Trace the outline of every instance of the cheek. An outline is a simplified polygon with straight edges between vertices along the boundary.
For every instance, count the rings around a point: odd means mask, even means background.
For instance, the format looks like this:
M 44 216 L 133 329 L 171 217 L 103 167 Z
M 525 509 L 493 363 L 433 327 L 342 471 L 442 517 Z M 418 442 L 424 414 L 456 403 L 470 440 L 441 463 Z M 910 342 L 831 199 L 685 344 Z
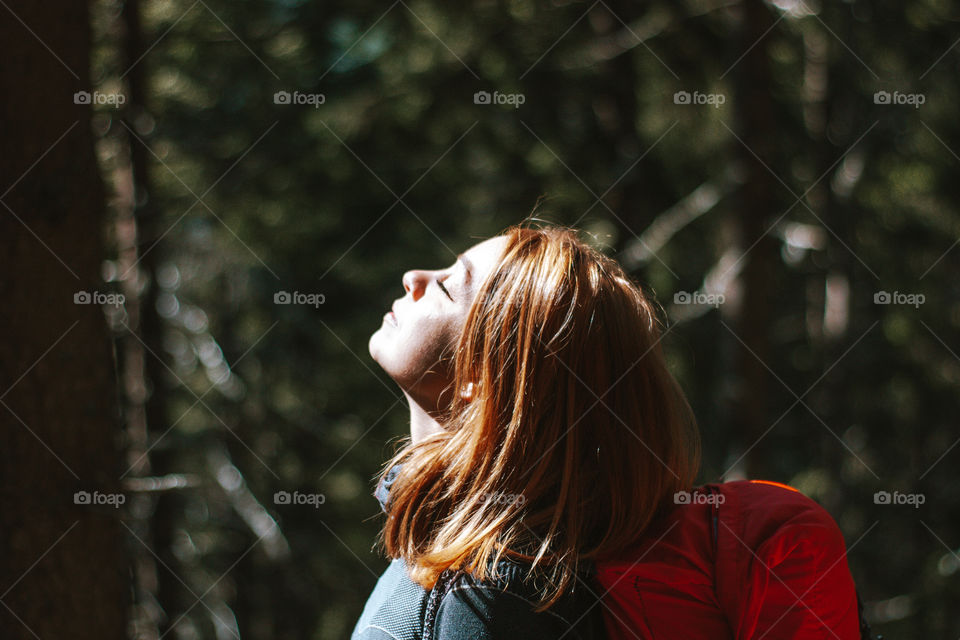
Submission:
M 434 367 L 444 354 L 449 355 L 459 339 L 460 323 L 457 317 L 428 314 L 420 317 L 406 318 L 402 325 L 398 327 L 383 325 L 370 339 L 370 352 L 377 362 L 393 377 L 402 382 L 412 382 L 429 369 Z
M 441 358 L 446 343 L 446 333 L 442 324 L 433 319 L 427 319 L 418 323 L 409 323 L 400 328 L 396 337 L 395 350 L 396 355 L 402 362 L 405 367 L 415 373 L 420 373 L 433 365 Z

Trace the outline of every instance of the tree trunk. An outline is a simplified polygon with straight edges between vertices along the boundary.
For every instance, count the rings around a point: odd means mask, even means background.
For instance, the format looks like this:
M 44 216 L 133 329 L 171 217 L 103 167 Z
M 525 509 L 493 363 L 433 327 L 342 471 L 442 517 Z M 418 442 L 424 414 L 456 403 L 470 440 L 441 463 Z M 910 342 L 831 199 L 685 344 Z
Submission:
M 734 329 L 743 344 L 730 335 L 735 344 L 736 358 L 735 373 L 737 382 L 731 415 L 731 433 L 740 435 L 738 445 L 749 452 L 743 462 L 747 476 L 770 473 L 770 447 L 765 433 L 773 420 L 768 413 L 768 396 L 772 376 L 763 363 L 768 362 L 771 289 L 773 270 L 776 266 L 776 241 L 767 232 L 767 227 L 781 212 L 775 210 L 777 189 L 783 189 L 769 170 L 777 168 L 773 158 L 777 139 L 767 43 L 773 34 L 766 33 L 774 22 L 770 10 L 761 0 L 745 0 L 743 7 L 740 47 L 748 52 L 736 66 L 735 101 L 739 141 L 734 141 L 745 171 L 745 183 L 740 191 L 741 205 L 734 221 L 735 231 L 740 245 L 747 251 L 741 276 L 742 294 Z
M 149 140 L 138 128 L 138 122 L 149 114 L 146 80 L 148 64 L 139 0 L 126 0 L 120 18 L 123 34 L 121 55 L 128 93 L 124 123 L 135 135 L 118 124 L 118 130 L 129 150 L 126 180 L 130 190 L 129 206 L 118 212 L 119 224 L 125 224 L 130 231 L 122 241 L 119 272 L 125 275 L 123 287 L 130 291 L 131 303 L 129 329 L 124 337 L 124 359 L 128 377 L 143 393 L 127 388 L 127 413 L 135 418 L 128 421 L 130 477 L 153 474 L 163 476 L 175 472 L 170 444 L 175 438 L 167 412 L 167 365 L 159 359 L 167 354 L 162 344 L 163 323 L 157 312 L 158 285 L 157 273 L 163 259 L 162 248 L 153 246 L 166 230 L 161 225 L 160 212 L 156 206 L 148 169 L 150 163 Z M 145 504 L 142 518 L 134 525 L 145 544 L 137 549 L 137 574 L 139 609 L 138 631 L 144 639 L 164 636 L 190 603 L 189 595 L 180 579 L 180 564 L 172 551 L 175 521 L 182 508 L 182 498 L 177 490 L 139 497 Z
M 103 253 L 104 191 L 94 153 L 89 104 L 75 102 L 75 92 L 91 90 L 88 70 L 91 48 L 88 4 L 72 2 L 37 3 L 15 0 L 6 5 L 0 25 L 0 40 L 6 44 L 5 62 L 0 67 L 4 152 L 0 158 L 0 248 L 6 264 L 0 287 L 5 312 L 0 317 L 0 438 L 0 484 L 4 495 L 0 518 L 0 638 L 125 638 L 129 575 L 119 503 L 120 448 L 113 359 L 103 311 L 94 294 L 109 294 L 99 279 Z

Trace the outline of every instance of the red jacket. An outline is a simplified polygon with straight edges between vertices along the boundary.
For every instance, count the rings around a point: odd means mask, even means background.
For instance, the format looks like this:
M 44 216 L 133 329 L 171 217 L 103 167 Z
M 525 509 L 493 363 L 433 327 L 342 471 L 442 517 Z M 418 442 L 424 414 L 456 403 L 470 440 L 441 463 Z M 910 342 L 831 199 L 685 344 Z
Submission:
M 860 636 L 856 589 L 846 561 L 846 551 L 842 534 L 831 516 L 818 504 L 788 486 L 760 481 L 742 481 L 706 486 L 684 496 L 690 500 L 677 506 L 651 529 L 644 542 L 622 562 L 599 564 L 597 577 L 604 589 L 605 619 L 612 640 L 658 639 L 762 640 L 815 639 L 857 640 Z

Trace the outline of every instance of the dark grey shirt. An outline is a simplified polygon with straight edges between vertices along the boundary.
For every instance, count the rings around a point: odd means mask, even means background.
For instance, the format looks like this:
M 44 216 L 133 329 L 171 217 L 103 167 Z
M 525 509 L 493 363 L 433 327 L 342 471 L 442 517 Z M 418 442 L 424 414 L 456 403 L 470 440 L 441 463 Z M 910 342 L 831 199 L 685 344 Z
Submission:
M 527 566 L 503 559 L 497 567 L 496 578 L 480 582 L 464 572 L 446 572 L 432 591 L 427 591 L 410 579 L 403 559 L 394 559 L 383 573 L 367 602 L 350 640 L 525 640 L 529 639 L 600 640 L 605 638 L 602 614 L 603 605 L 599 600 L 600 589 L 587 573 L 581 576 L 572 590 L 546 611 L 538 613 L 534 611 L 538 597 L 537 587 L 529 581 Z M 386 512 L 390 486 L 399 468 L 394 466 L 374 493 Z
M 395 559 L 381 576 L 351 636 L 352 640 L 517 640 L 535 639 L 598 640 L 605 638 L 602 616 L 602 605 L 596 599 L 600 589 L 586 579 L 551 608 L 541 613 L 534 612 L 536 604 L 536 589 L 521 580 L 525 570 L 521 565 L 501 562 L 501 574 L 498 579 L 480 583 L 467 574 L 451 575 L 451 579 L 429 592 L 410 580 L 403 559 Z

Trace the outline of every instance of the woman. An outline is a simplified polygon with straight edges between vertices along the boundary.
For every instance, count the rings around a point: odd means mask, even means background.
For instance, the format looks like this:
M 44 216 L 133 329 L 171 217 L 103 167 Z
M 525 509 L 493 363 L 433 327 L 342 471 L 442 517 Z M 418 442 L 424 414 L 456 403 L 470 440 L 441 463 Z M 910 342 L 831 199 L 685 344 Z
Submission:
M 641 539 L 649 524 L 671 504 L 674 493 L 691 489 L 698 465 L 699 443 L 691 410 L 664 362 L 655 307 L 615 262 L 583 243 L 571 229 L 510 227 L 504 234 L 473 246 L 445 270 L 408 272 L 402 277 L 406 295 L 395 304 L 369 342 L 370 354 L 399 385 L 410 405 L 411 438 L 386 467 L 377 492 L 388 516 L 382 533 L 385 550 L 394 559 L 377 584 L 353 633 L 357 640 L 380 638 L 562 638 L 589 640 L 603 637 L 602 609 L 592 574 L 595 561 L 617 557 Z

